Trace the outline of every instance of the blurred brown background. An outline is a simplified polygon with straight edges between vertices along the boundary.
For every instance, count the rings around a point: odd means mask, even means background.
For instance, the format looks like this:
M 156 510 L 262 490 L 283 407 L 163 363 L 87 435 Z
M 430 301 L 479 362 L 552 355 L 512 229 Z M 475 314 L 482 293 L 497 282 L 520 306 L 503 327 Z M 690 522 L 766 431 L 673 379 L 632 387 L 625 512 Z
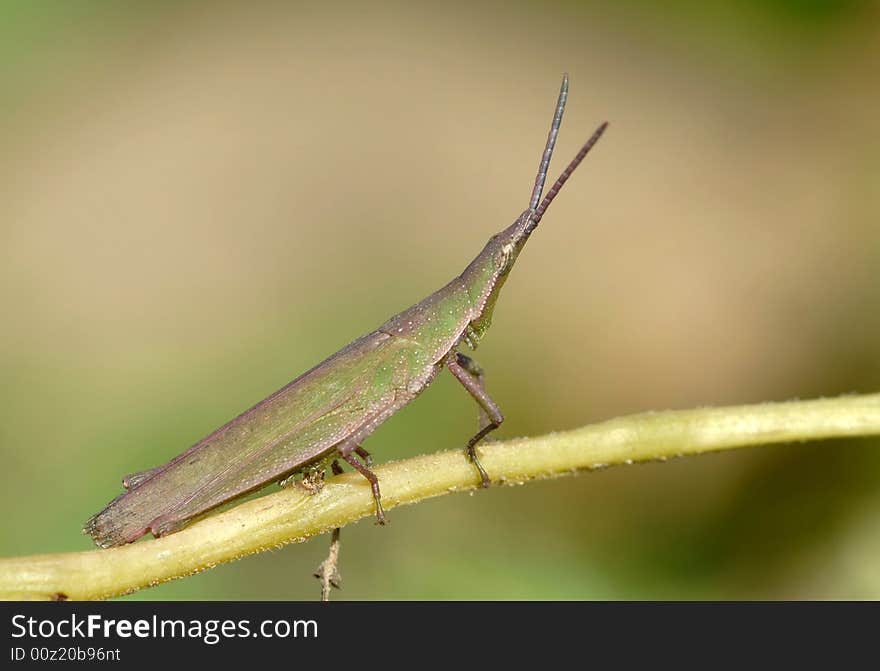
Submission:
M 880 88 L 880 15 L 874 3 L 779 0 L 712 4 L 683 0 L 663 4 L 628 2 L 409 3 L 2 3 L 0 9 L 0 299 L 0 450 L 3 472 L 0 554 L 9 555 L 88 549 L 80 525 L 119 492 L 122 475 L 163 462 L 324 357 L 445 283 L 525 207 L 563 70 L 572 76 L 569 104 L 551 172 L 555 175 L 602 119 L 611 129 L 556 201 L 509 280 L 477 359 L 488 369 L 490 389 L 508 418 L 499 436 L 540 435 L 632 412 L 866 392 L 880 389 Z M 343 534 L 341 599 L 491 598 L 880 598 L 880 444 L 874 439 L 760 448 L 452 497 L 392 511 L 387 529 L 361 522 Z M 326 536 L 140 593 L 133 598 L 316 599 L 319 586 L 309 575 L 325 555 Z M 464 445 L 475 425 L 475 405 L 447 374 L 415 403 L 388 422 L 365 445 L 380 461 Z

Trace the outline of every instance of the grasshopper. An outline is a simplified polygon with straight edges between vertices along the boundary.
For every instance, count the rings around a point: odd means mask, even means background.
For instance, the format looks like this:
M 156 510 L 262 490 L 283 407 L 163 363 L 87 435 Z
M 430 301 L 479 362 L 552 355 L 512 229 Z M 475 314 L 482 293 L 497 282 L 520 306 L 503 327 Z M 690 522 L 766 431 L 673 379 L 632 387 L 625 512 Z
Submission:
M 488 329 L 498 294 L 522 249 L 556 195 L 608 126 L 601 124 L 541 200 L 544 184 L 567 98 L 569 81 L 565 74 L 528 206 L 510 226 L 493 236 L 463 272 L 439 290 L 358 339 L 223 426 L 165 464 L 123 478 L 124 492 L 86 522 L 84 529 L 100 547 L 112 547 L 132 542 L 149 532 L 157 537 L 177 531 L 194 519 L 231 500 L 275 482 L 332 462 L 333 472 L 340 472 L 338 459 L 348 463 L 370 482 L 378 524 L 385 524 L 378 477 L 371 471 L 372 459 L 361 444 L 383 422 L 417 397 L 446 367 L 480 406 L 480 428 L 465 447 L 484 488 L 491 481 L 476 452 L 476 444 L 503 422 L 503 414 L 485 389 L 483 372 L 473 359 L 459 351 L 462 345 L 474 350 Z

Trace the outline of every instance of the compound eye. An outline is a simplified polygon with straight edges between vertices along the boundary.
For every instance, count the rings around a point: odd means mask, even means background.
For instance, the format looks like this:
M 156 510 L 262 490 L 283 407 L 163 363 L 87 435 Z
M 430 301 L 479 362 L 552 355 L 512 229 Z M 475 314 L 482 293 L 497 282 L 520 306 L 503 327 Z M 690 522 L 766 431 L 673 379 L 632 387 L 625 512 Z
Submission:
M 510 262 L 514 248 L 514 245 L 509 243 L 502 246 L 498 261 L 498 266 L 501 270 L 502 273 L 507 272 L 510 267 Z

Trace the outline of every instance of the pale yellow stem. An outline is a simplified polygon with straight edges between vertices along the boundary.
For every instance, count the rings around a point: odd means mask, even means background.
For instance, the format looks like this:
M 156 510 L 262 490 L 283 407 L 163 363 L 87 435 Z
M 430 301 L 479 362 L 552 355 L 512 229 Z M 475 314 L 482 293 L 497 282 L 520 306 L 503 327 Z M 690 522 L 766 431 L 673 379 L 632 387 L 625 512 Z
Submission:
M 0 599 L 104 599 L 185 576 L 249 554 L 300 541 L 375 513 L 368 482 L 356 472 L 330 478 L 320 492 L 311 496 L 292 486 L 206 518 L 172 535 L 112 549 L 0 559 Z M 817 400 L 651 413 L 628 416 L 566 432 L 487 444 L 480 448 L 481 460 L 494 482 L 519 483 L 537 478 L 550 478 L 603 467 L 764 444 L 880 434 L 880 394 Z M 480 481 L 475 469 L 465 458 L 463 448 L 386 464 L 376 468 L 386 509 L 453 492 L 474 489 Z

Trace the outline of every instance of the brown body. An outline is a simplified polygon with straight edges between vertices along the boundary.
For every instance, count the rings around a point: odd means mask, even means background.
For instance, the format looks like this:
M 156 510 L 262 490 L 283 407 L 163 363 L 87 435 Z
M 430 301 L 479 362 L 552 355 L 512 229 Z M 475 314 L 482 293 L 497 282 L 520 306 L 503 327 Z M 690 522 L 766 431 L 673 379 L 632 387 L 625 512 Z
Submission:
M 604 129 L 602 125 L 537 207 L 567 91 L 565 78 L 530 206 L 508 227 L 494 236 L 459 276 L 417 304 L 395 316 L 374 331 L 357 340 L 217 430 L 166 464 L 123 479 L 126 490 L 86 523 L 84 531 L 103 547 L 129 543 L 149 532 L 159 536 L 174 531 L 200 515 L 232 499 L 333 458 L 343 459 L 363 474 L 372 486 L 379 522 L 384 521 L 377 478 L 370 469 L 370 458 L 360 445 L 373 430 L 424 390 L 445 365 L 482 406 L 480 431 L 468 443 L 468 453 L 478 469 L 484 487 L 490 482 L 477 457 L 474 444 L 504 420 L 497 406 L 485 392 L 480 367 L 458 351 L 462 344 L 474 349 L 489 326 L 497 295 L 518 255 L 556 193 Z

